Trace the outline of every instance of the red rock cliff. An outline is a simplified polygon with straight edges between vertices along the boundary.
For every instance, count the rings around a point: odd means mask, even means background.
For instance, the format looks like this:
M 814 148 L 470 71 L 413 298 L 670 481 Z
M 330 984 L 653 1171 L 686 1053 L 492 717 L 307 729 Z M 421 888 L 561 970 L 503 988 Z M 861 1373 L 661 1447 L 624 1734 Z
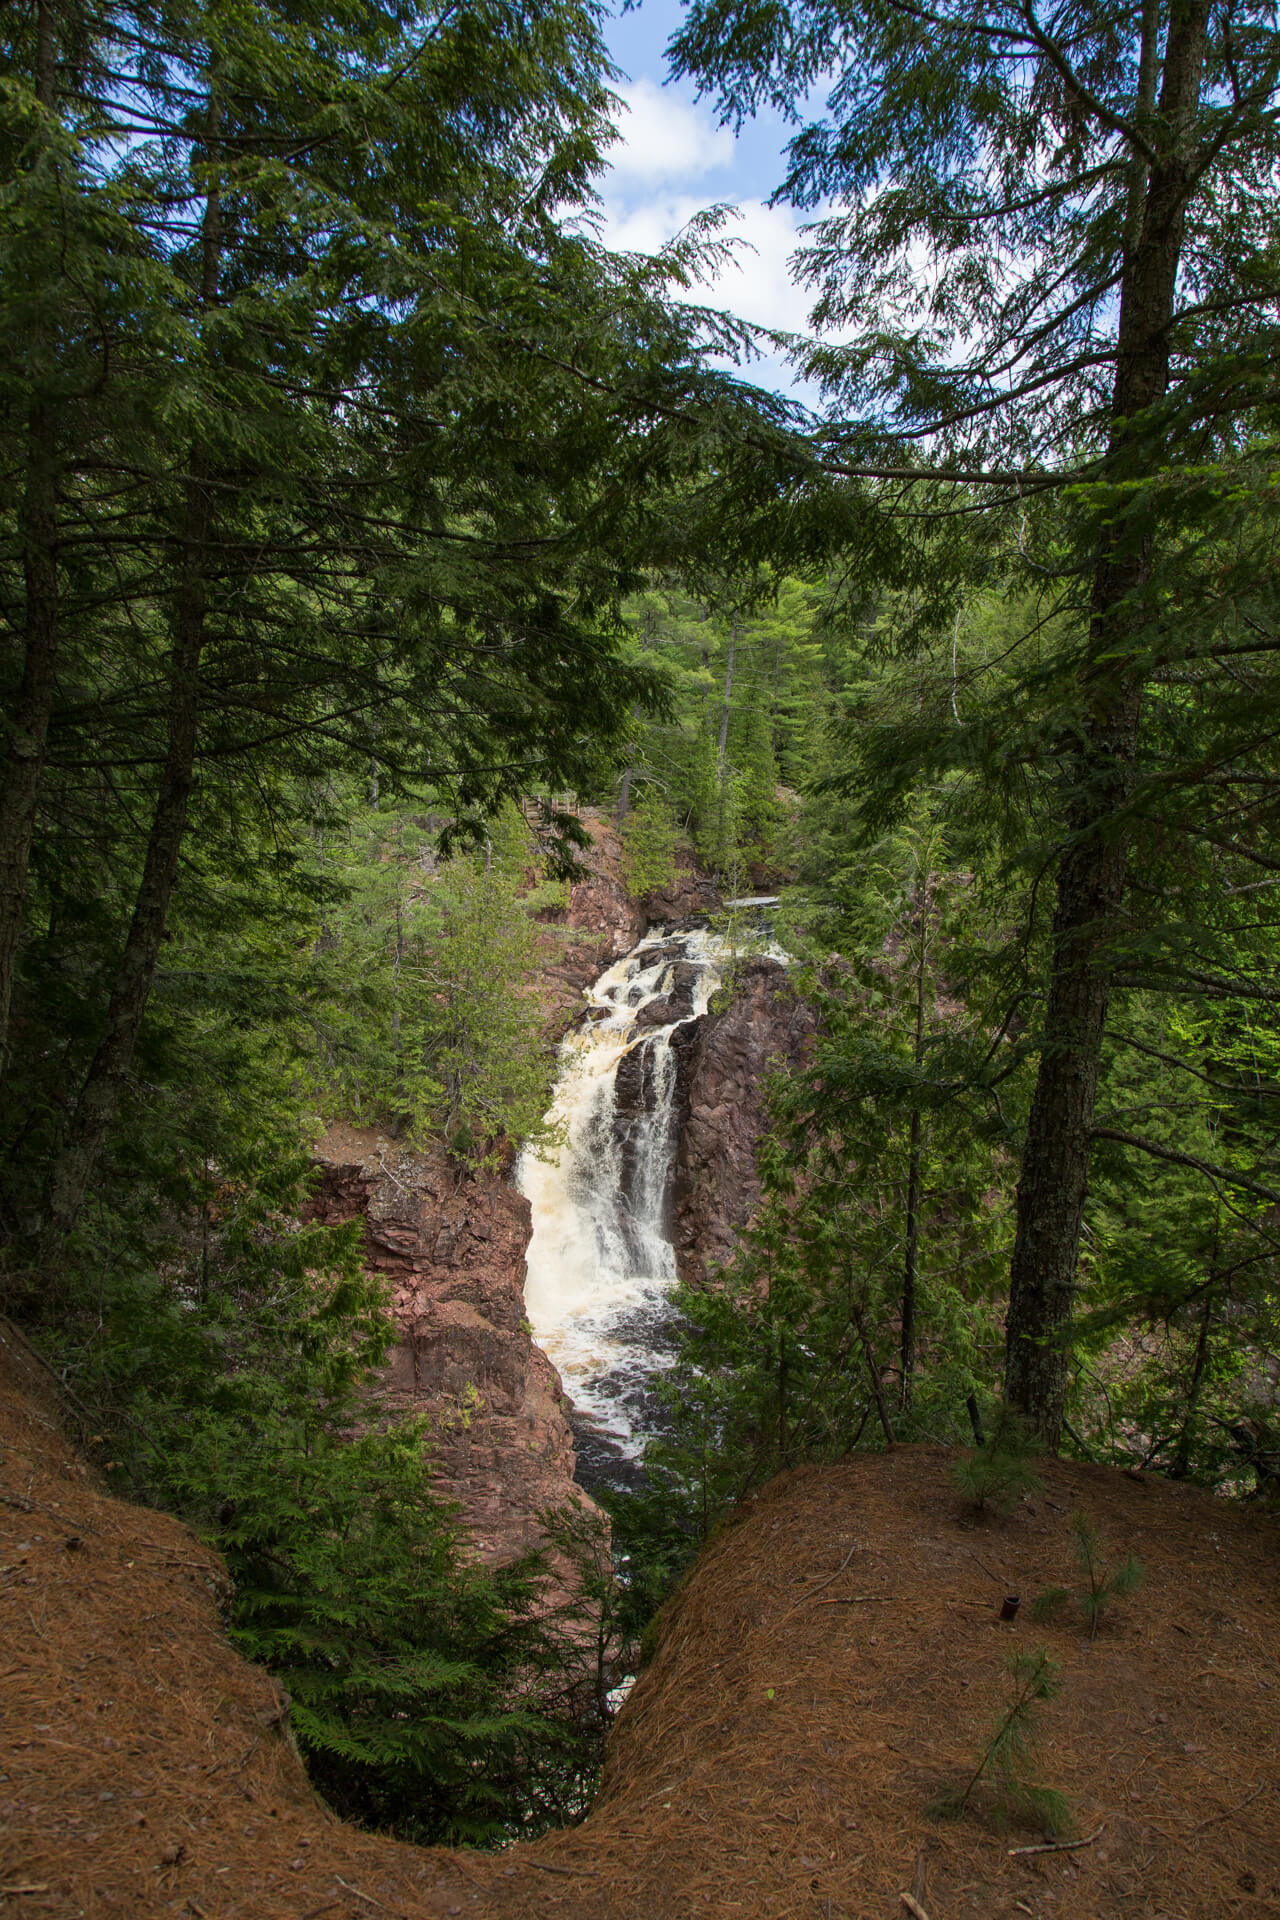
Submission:
M 708 1015 L 677 1030 L 673 1043 L 678 1058 L 678 1107 L 680 1130 L 674 1180 L 674 1241 L 680 1277 L 692 1285 L 705 1284 L 711 1269 L 730 1258 L 760 1199 L 756 1151 L 765 1122 L 765 1090 L 772 1070 L 801 1060 L 815 1024 L 812 1010 L 795 995 L 783 966 L 772 958 L 758 957 L 741 962 L 735 972 L 732 1001 L 724 1013 Z
M 638 943 L 651 923 L 677 923 L 716 909 L 720 896 L 712 880 L 696 868 L 690 854 L 681 850 L 676 877 L 671 886 L 639 899 L 628 892 L 625 882 L 622 840 L 613 825 L 600 813 L 591 810 L 582 816 L 593 837 L 593 845 L 583 857 L 586 875 L 572 886 L 567 909 L 547 915 L 546 962 L 538 988 L 547 1010 L 549 1030 L 557 1039 L 569 1030 L 581 1010 L 582 990 Z
M 524 1260 L 530 1234 L 529 1204 L 501 1178 L 473 1178 L 457 1168 L 441 1147 L 411 1152 L 370 1130 L 337 1127 L 320 1143 L 321 1183 L 314 1206 L 315 1217 L 334 1223 L 363 1219 L 369 1267 L 390 1277 L 398 1338 L 385 1379 L 383 1396 L 395 1411 L 427 1411 L 433 1423 L 439 1490 L 460 1500 L 484 1559 L 506 1560 L 539 1541 L 537 1509 L 564 1505 L 571 1495 L 575 1461 L 565 1399 L 555 1369 L 530 1339 L 523 1298 Z
M 432 1420 L 440 1490 L 460 1501 L 484 1558 L 507 1559 L 540 1540 L 537 1510 L 564 1505 L 572 1494 L 575 1456 L 565 1396 L 554 1368 L 530 1337 L 524 1302 L 525 1256 L 531 1232 L 529 1205 L 506 1180 L 469 1176 L 438 1144 L 412 1151 L 371 1129 L 334 1126 L 317 1149 L 322 1175 L 313 1215 L 329 1223 L 363 1220 L 368 1265 L 390 1277 L 399 1339 L 383 1384 L 384 1399 L 397 1411 L 426 1411 Z M 549 1039 L 558 1039 L 578 1018 L 583 988 L 636 944 L 652 921 L 684 919 L 717 903 L 714 886 L 688 864 L 670 889 L 640 901 L 625 889 L 621 840 L 606 819 L 585 815 L 593 836 L 585 877 L 571 888 L 567 907 L 547 915 L 544 969 L 531 988 L 543 1002 Z

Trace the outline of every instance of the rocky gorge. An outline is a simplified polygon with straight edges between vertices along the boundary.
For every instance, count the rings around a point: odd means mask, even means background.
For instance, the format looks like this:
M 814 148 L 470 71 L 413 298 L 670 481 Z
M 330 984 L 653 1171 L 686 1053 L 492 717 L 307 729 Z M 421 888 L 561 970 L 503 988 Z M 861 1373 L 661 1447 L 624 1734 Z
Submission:
M 371 1129 L 334 1126 L 319 1143 L 315 1217 L 331 1223 L 361 1220 L 368 1265 L 389 1278 L 398 1337 L 380 1390 L 389 1408 L 429 1415 L 438 1488 L 459 1502 L 482 1558 L 505 1561 L 539 1540 L 538 1511 L 563 1505 L 573 1494 L 577 1465 L 569 1404 L 555 1368 L 535 1343 L 524 1292 L 533 1215 L 512 1177 L 478 1176 L 458 1166 L 440 1145 L 414 1150 Z M 759 1197 L 755 1155 L 769 1064 L 799 1057 L 812 1022 L 777 960 L 755 955 L 734 964 L 725 1006 L 693 1016 L 694 969 L 684 957 L 679 934 L 719 905 L 713 883 L 689 864 L 663 892 L 638 899 L 624 885 L 621 841 L 606 821 L 592 816 L 585 875 L 571 886 L 567 905 L 544 917 L 544 965 L 529 990 L 539 996 L 552 1042 L 600 1013 L 583 1007 L 584 991 L 649 933 L 672 932 L 665 995 L 640 1009 L 635 1025 L 653 1031 L 672 1021 L 675 1125 L 666 1178 L 665 1225 L 680 1277 L 700 1285 L 727 1256 Z M 636 1047 L 618 1066 L 615 1126 L 622 1153 L 645 1101 L 644 1049 Z

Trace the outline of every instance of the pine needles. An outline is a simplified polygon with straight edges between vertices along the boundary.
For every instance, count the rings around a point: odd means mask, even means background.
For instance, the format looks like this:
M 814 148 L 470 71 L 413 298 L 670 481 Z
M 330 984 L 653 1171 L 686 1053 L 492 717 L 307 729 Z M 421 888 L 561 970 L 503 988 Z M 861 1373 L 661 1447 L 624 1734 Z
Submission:
M 1042 1491 L 1043 1483 L 1031 1464 L 1036 1448 L 1035 1436 L 1017 1414 L 1002 1404 L 998 1409 L 989 1435 L 952 1469 L 955 1483 L 981 1513 L 989 1507 L 1001 1515 L 1009 1513 L 1021 1497 Z

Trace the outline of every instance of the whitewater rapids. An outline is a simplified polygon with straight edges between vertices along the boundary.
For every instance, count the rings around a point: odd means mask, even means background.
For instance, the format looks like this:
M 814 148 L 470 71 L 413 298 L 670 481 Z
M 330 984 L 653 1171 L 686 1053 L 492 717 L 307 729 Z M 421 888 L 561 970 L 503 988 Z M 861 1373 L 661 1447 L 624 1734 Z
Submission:
M 516 1184 L 532 1205 L 533 1231 L 527 1257 L 526 1305 L 535 1340 L 556 1366 L 575 1410 L 578 1438 L 594 1437 L 608 1453 L 636 1460 L 652 1422 L 647 1400 L 650 1380 L 669 1363 L 672 1311 L 668 1300 L 677 1277 L 672 1239 L 670 1193 L 677 1140 L 675 1032 L 704 1013 L 720 981 L 727 948 L 705 931 L 670 934 L 659 928 L 587 988 L 588 1018 L 561 1043 L 559 1075 L 550 1119 L 563 1135 L 561 1148 L 545 1159 L 526 1151 L 519 1165 Z M 623 1061 L 634 1054 L 639 1096 L 619 1114 L 617 1074 Z

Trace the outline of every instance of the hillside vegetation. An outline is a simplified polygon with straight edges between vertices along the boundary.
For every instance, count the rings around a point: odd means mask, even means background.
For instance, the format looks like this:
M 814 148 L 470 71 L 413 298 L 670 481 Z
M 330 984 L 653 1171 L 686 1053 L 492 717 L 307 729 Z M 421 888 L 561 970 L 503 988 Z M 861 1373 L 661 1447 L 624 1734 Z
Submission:
M 553 1914 L 576 1920 L 757 1914 L 890 1920 L 908 1890 L 934 1919 L 1024 1912 L 1073 1920 L 1162 1913 L 1198 1920 L 1270 1912 L 1279 1900 L 1280 1674 L 1274 1535 L 1199 1491 L 1069 1465 L 1048 1468 L 1043 1492 L 1008 1520 L 980 1521 L 953 1488 L 945 1451 L 921 1447 L 788 1474 L 760 1494 L 704 1560 L 664 1620 L 658 1647 L 615 1728 L 603 1793 L 584 1825 L 493 1855 L 418 1849 L 342 1825 L 315 1800 L 287 1739 L 288 1710 L 277 1688 L 229 1649 L 216 1618 L 227 1587 L 217 1560 L 173 1520 L 108 1497 L 63 1439 L 49 1379 L 9 1334 L 0 1335 L 0 1438 L 7 1486 L 26 1490 L 0 1507 L 6 1683 L 0 1883 L 33 1914 L 200 1913 L 287 1920 L 322 1910 L 347 1920 L 381 1909 L 411 1920 L 461 1911 L 486 1920 Z M 1037 1714 L 1034 1777 L 1063 1794 L 1073 1848 L 1043 1852 L 1037 1828 L 936 1820 L 929 1806 L 971 1772 L 1009 1701 L 1008 1657 L 1043 1647 L 1061 1664 L 1062 1691 Z M 1147 1577 L 1139 1594 L 1114 1604 L 1093 1640 L 1074 1611 L 1048 1626 L 1027 1618 L 1035 1590 L 1077 1576 L 1070 1521 L 1084 1511 L 1111 1548 L 1139 1554 Z M 1015 1623 L 998 1619 L 1008 1589 L 1025 1596 Z
M 1162 1475 L 1210 1533 L 1280 1487 L 1280 987 L 1276 986 L 1280 668 L 1275 366 L 1280 362 L 1280 28 L 1256 0 L 688 1 L 669 59 L 730 127 L 769 106 L 794 127 L 777 199 L 811 221 L 799 259 L 823 335 L 788 343 L 814 408 L 748 384 L 757 330 L 700 302 L 725 240 L 714 208 L 652 258 L 610 252 L 594 224 L 616 103 L 596 0 L 19 0 L 0 27 L 0 1301 L 51 1365 L 107 1485 L 189 1523 L 230 1568 L 235 1641 L 289 1680 L 296 1738 L 334 1807 L 421 1841 L 497 1843 L 579 1815 L 593 1792 L 613 1676 L 699 1553 L 773 1475 L 891 1446 L 971 1447 L 971 1486 L 1110 1468 Z M 578 1542 L 581 1576 L 617 1644 L 584 1697 L 574 1678 L 586 1624 L 550 1638 L 545 1560 L 482 1569 L 433 1481 L 424 1424 L 385 1420 L 374 1389 L 389 1344 L 388 1297 L 350 1228 L 312 1218 L 313 1146 L 326 1122 L 367 1124 L 440 1155 L 460 1184 L 543 1142 L 553 1054 L 537 981 L 585 844 L 584 807 L 614 820 L 637 898 L 697 858 L 729 899 L 766 887 L 816 1039 L 771 1089 L 759 1215 L 711 1287 L 678 1295 L 684 1330 L 639 1494 L 615 1506 L 622 1581 L 602 1536 Z M 1029 1668 L 1011 1737 L 1057 1682 Z M 741 957 L 757 930 L 732 906 L 718 929 Z

